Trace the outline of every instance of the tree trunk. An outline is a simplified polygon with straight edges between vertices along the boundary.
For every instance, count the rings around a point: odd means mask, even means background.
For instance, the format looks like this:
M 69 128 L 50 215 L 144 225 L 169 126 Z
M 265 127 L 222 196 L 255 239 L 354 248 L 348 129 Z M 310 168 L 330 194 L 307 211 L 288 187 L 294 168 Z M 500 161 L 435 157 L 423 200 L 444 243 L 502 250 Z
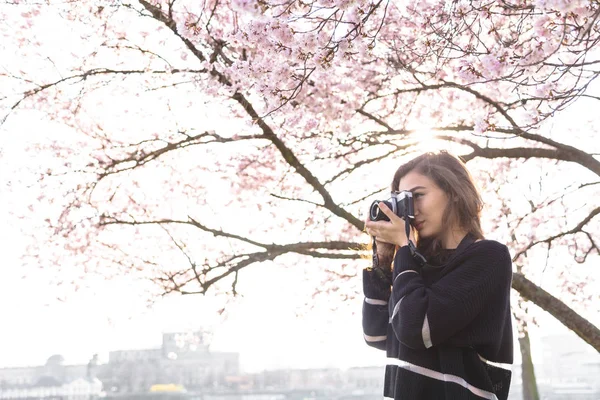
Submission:
M 529 300 L 553 316 L 565 326 L 573 331 L 597 351 L 600 352 L 600 329 L 578 314 L 561 301 L 533 283 L 520 273 L 516 272 L 513 275 L 512 287 L 520 293 L 522 297 Z
M 519 342 L 522 361 L 522 367 L 521 371 L 522 381 L 522 396 L 523 400 L 539 400 L 539 396 L 533 362 L 531 355 L 530 341 L 528 331 L 527 323 L 523 321 L 523 336 L 519 338 Z

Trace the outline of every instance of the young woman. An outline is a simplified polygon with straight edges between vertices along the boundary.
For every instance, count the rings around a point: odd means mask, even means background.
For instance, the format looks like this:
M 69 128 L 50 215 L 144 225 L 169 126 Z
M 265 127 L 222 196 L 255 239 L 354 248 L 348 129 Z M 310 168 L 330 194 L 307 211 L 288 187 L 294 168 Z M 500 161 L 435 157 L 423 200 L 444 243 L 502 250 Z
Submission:
M 363 306 L 363 327 L 366 344 L 387 352 L 384 386 L 384 398 L 398 400 L 453 399 L 484 399 L 505 400 L 508 396 L 513 358 L 513 343 L 510 306 L 512 263 L 507 247 L 495 241 L 484 239 L 480 225 L 481 199 L 472 178 L 463 162 L 445 151 L 420 155 L 398 169 L 392 183 L 392 191 L 412 191 L 414 204 L 414 217 L 409 239 L 405 230 L 405 221 L 397 216 L 383 203 L 379 203 L 380 209 L 391 221 L 366 221 L 366 231 L 376 240 L 380 271 L 370 267 L 363 272 L 364 301 Z M 423 265 L 408 247 L 408 239 L 416 243 L 416 248 L 428 261 Z

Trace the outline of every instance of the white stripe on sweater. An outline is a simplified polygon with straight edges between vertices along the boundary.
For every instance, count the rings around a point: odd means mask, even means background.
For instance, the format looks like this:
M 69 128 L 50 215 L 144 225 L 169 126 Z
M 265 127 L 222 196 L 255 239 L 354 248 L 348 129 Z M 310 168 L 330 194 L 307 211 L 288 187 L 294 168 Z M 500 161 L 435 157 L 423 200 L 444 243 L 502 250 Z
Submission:
M 465 388 L 474 394 L 483 398 L 491 400 L 499 400 L 495 394 L 473 386 L 460 377 L 455 375 L 445 374 L 398 359 L 388 358 L 387 361 L 387 365 L 394 365 L 418 374 L 434 379 L 446 382 L 450 382 L 458 384 Z
M 395 277 L 394 282 L 395 284 L 395 280 L 396 280 L 402 275 L 406 273 L 412 272 L 415 273 L 419 274 L 418 273 L 416 270 L 406 270 L 401 272 Z
M 503 363 L 493 362 L 486 359 L 480 355 L 478 353 L 479 358 L 485 363 L 491 366 L 507 370 L 512 371 L 512 364 Z
M 389 319 L 389 323 L 391 323 L 393 318 L 398 314 L 400 307 L 400 305 L 404 297 L 402 297 L 395 305 L 392 314 Z
M 369 304 L 376 305 L 387 305 L 388 303 L 387 301 L 383 300 L 373 299 L 369 298 L 365 298 L 365 302 Z
M 433 346 L 432 344 L 431 337 L 430 329 L 427 316 L 426 314 L 425 316 L 422 329 L 422 335 L 425 348 L 429 348 Z
M 382 341 L 387 339 L 387 337 L 386 335 L 382 336 L 371 336 L 364 334 L 364 339 L 368 342 L 377 342 Z

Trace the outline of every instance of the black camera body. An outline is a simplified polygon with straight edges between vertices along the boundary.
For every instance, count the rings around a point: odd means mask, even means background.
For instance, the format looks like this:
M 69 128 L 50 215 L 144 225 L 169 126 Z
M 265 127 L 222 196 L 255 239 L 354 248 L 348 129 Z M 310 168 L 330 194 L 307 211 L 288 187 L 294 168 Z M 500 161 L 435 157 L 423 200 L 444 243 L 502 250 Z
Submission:
M 382 202 L 399 217 L 412 224 L 414 221 L 414 211 L 413 194 L 409 191 L 402 191 L 400 192 L 392 192 L 390 199 L 381 201 L 382 200 L 376 200 L 371 205 L 369 213 L 369 217 L 371 221 L 387 221 L 391 220 L 379 209 L 379 203 Z

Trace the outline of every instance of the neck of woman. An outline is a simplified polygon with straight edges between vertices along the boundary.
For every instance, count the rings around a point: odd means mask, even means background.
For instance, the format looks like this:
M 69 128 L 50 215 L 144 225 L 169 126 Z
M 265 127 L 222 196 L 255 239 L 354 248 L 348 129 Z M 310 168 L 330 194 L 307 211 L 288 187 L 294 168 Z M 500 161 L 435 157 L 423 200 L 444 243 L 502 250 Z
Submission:
M 463 230 L 450 230 L 444 237 L 442 241 L 442 245 L 444 249 L 453 249 L 457 248 L 461 241 L 466 236 L 467 232 Z

